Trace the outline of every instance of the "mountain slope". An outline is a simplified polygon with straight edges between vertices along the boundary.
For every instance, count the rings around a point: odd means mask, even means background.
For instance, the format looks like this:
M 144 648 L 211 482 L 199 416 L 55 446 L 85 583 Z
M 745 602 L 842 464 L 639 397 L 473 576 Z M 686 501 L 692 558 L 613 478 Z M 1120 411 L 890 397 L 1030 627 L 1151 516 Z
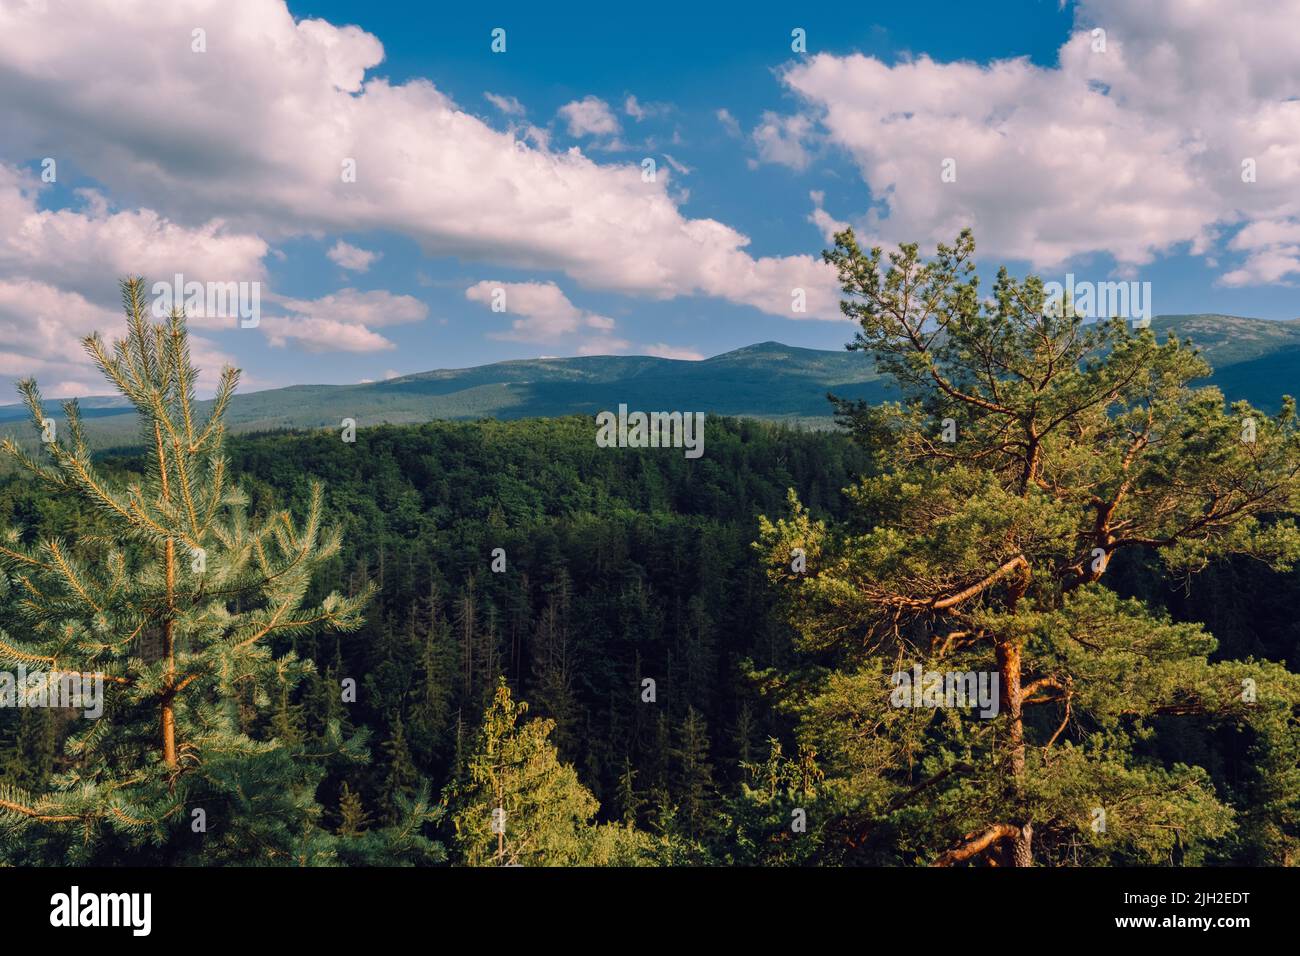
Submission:
M 894 396 L 890 383 L 877 372 L 870 357 L 858 352 L 813 350 L 767 341 L 696 362 L 641 356 L 605 356 L 507 361 L 473 368 L 430 371 L 379 382 L 348 386 L 300 385 L 236 396 L 227 419 L 236 431 L 337 427 L 343 418 L 354 418 L 359 425 L 480 417 L 511 418 L 595 413 L 625 404 L 634 410 L 704 411 L 717 414 L 825 422 L 830 412 L 826 392 L 875 402 Z M 1296 392 L 1300 379 L 1300 320 L 1285 322 L 1202 314 L 1155 317 L 1151 328 L 1163 339 L 1170 330 L 1197 343 L 1216 370 L 1212 380 L 1231 398 L 1247 398 L 1262 409 L 1276 410 L 1282 394 Z M 134 442 L 135 420 L 121 399 L 87 399 L 82 404 L 97 447 Z M 0 406 L 0 432 L 10 432 L 26 415 L 20 405 Z

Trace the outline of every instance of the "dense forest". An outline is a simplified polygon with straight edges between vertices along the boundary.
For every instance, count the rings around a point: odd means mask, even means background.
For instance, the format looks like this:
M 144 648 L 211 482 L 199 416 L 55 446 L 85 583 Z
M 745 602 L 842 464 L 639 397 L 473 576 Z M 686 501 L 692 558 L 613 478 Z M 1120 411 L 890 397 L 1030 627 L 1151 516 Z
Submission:
M 657 865 L 1292 864 L 1300 847 L 1300 737 L 1297 733 L 1300 577 L 1289 511 L 1296 465 L 1293 404 L 1271 418 L 1187 384 L 1207 371 L 1186 344 L 1045 311 L 1040 284 L 999 278 L 993 319 L 965 283 L 968 236 L 924 266 L 907 246 L 886 272 L 847 235 L 834 255 L 868 347 L 900 381 L 906 401 L 887 407 L 833 399 L 843 427 L 830 433 L 710 416 L 702 459 L 671 448 L 598 448 L 588 417 L 389 426 L 237 436 L 195 421 L 183 317 L 151 327 L 138 285 L 125 285 L 130 334 L 113 348 L 86 340 L 102 369 L 142 411 L 142 446 L 131 454 L 91 455 L 74 405 L 45 465 L 8 443 L 22 470 L 0 477 L 0 663 L 105 673 L 110 697 L 99 721 L 49 706 L 0 708 L 0 859 L 7 863 Z M 923 664 L 976 671 L 993 663 L 1003 680 L 1001 718 L 987 721 L 963 709 L 890 707 L 890 673 Z M 917 334 L 933 314 L 910 318 L 917 289 L 943 305 L 944 338 Z M 44 415 L 34 382 L 22 386 L 38 427 Z M 215 402 L 215 423 L 238 378 L 229 373 Z M 1237 419 L 1249 412 L 1250 441 L 1237 440 Z
M 352 634 L 302 637 L 288 643 L 317 665 L 298 694 L 275 703 L 274 730 L 307 740 L 330 714 L 371 733 L 369 764 L 332 771 L 319 785 L 326 825 L 339 829 L 345 784 L 355 812 L 382 821 L 398 793 L 415 794 L 423 780 L 438 794 L 462 768 L 499 673 L 530 707 L 529 715 L 556 721 L 551 740 L 600 803 L 599 817 L 677 837 L 661 862 L 757 862 L 789 858 L 782 844 L 793 796 L 766 810 L 772 752 L 798 755 L 789 720 L 776 713 L 752 675 L 760 669 L 798 667 L 789 630 L 776 616 L 754 541 L 759 514 L 779 514 L 791 486 L 817 517 L 843 514 L 842 490 L 866 464 L 865 453 L 845 434 L 802 432 L 747 421 L 709 419 L 705 460 L 689 464 L 678 452 L 645 449 L 598 455 L 588 419 L 569 419 L 361 428 L 353 445 L 333 433 L 258 435 L 232 441 L 230 460 L 258 507 L 302 506 L 312 476 L 327 481 L 327 509 L 343 528 L 344 547 L 314 587 L 320 592 L 380 585 L 361 630 Z M 1169 584 L 1151 563 L 1135 558 L 1113 568 L 1124 590 L 1164 604 L 1178 620 L 1203 620 L 1219 640 L 1218 658 L 1264 657 L 1300 671 L 1300 573 L 1278 574 L 1247 560 L 1209 567 L 1186 588 Z M 1197 762 L 1247 815 L 1262 785 L 1245 732 L 1170 727 L 1149 743 L 1152 759 Z M 0 709 L 0 779 L 33 791 L 45 787 L 61 760 L 61 721 L 51 709 Z M 95 519 L 85 508 L 10 476 L 0 482 L 0 513 L 10 525 L 73 537 Z M 1259 830 L 1249 839 L 1228 841 L 1211 853 L 1213 862 L 1277 863 L 1277 844 Z M 799 860 L 854 860 L 845 847 L 809 842 Z M 144 470 L 140 455 L 105 461 L 106 470 L 123 477 Z M 338 687 L 347 675 L 362 685 L 355 704 L 342 705 Z M 656 703 L 642 703 L 641 680 L 648 675 L 657 681 Z M 491 572 L 491 551 L 505 549 L 506 571 Z
M 769 755 L 769 742 L 782 728 L 745 678 L 751 668 L 790 666 L 790 637 L 771 612 L 772 600 L 753 546 L 758 514 L 783 508 L 787 488 L 796 487 L 813 508 L 834 514 L 842 489 L 866 457 L 841 435 L 719 418 L 707 421 L 707 458 L 692 463 L 677 450 L 633 449 L 614 455 L 596 447 L 590 419 L 561 419 L 361 428 L 350 444 L 337 431 L 240 437 L 226 451 L 255 512 L 306 508 L 313 478 L 327 487 L 324 509 L 341 529 L 343 546 L 312 582 L 314 595 L 376 588 L 361 628 L 352 634 L 302 635 L 283 644 L 316 665 L 293 695 L 276 700 L 266 731 L 300 742 L 318 735 L 331 718 L 369 733 L 370 762 L 333 768 L 317 790 L 328 828 L 343 827 L 344 793 L 350 812 L 382 823 L 396 812 L 395 798 L 428 784 L 436 796 L 464 770 L 500 674 L 529 706 L 528 716 L 554 720 L 550 741 L 599 802 L 599 819 L 632 823 L 673 839 L 661 842 L 666 859 L 701 861 L 734 858 L 732 801 Z M 60 719 L 49 709 L 0 710 L 1 779 L 29 790 L 43 790 L 61 761 Z M 9 526 L 74 539 L 96 525 L 94 509 L 10 475 L 0 482 L 0 510 Z M 125 484 L 146 471 L 143 454 L 102 460 L 102 472 Z M 349 676 L 358 682 L 355 703 L 342 703 L 340 683 Z M 643 679 L 655 680 L 655 702 L 642 702 Z M 20 633 L 7 604 L 1 630 Z M 493 571 L 493 550 L 504 551 L 504 570 Z

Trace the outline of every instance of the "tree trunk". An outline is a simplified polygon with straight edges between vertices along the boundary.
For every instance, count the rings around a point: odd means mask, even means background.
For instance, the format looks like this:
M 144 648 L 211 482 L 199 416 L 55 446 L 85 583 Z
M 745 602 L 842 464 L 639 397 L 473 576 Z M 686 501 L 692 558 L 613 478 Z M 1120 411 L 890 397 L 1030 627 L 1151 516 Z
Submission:
M 164 762 L 169 767 L 175 767 L 177 763 L 176 753 L 174 703 L 172 697 L 168 696 L 163 699 L 161 710 L 161 724 Z
M 1019 646 L 1014 641 L 999 641 L 996 646 L 996 653 L 1000 682 L 1000 708 L 1009 721 L 1010 756 L 1012 776 L 1018 783 L 1023 774 L 1025 763 L 1025 748 L 1023 732 L 1021 673 L 1021 654 Z
M 166 582 L 167 616 L 164 623 L 163 652 L 166 662 L 166 684 L 161 703 L 161 731 L 164 763 L 169 767 L 175 767 L 177 763 L 175 735 L 174 693 L 173 688 L 175 676 L 175 636 L 174 632 L 175 606 L 175 542 L 170 537 L 166 543 Z
M 1014 840 L 1013 859 L 1015 867 L 1029 867 L 1033 866 L 1032 847 L 1032 831 L 1033 827 L 1031 822 L 1027 821 L 1020 828 L 1019 833 Z
M 999 640 L 996 646 L 996 654 L 1000 680 L 1000 706 L 1009 722 L 1010 765 L 1013 791 L 1018 798 L 1025 767 L 1025 746 L 1022 715 L 1021 652 L 1019 644 L 1014 641 Z M 1032 866 L 1032 822 L 1027 820 L 1022 822 L 1015 837 L 1011 860 L 1014 867 Z

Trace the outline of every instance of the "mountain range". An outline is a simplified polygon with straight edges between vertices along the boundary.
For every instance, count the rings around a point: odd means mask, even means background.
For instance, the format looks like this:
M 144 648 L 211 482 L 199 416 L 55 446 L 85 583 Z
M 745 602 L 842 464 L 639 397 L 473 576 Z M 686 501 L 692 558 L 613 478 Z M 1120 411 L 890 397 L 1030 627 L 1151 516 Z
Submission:
M 343 418 L 353 418 L 359 426 L 450 419 L 545 417 L 615 410 L 621 402 L 634 410 L 694 411 L 800 422 L 817 428 L 830 422 L 826 393 L 878 402 L 894 395 L 890 381 L 876 371 L 873 359 L 860 352 L 814 350 L 768 341 L 695 362 L 644 356 L 602 356 L 516 360 L 470 368 L 437 370 L 355 385 L 298 385 L 236 395 L 227 417 L 233 431 L 338 427 Z M 1295 394 L 1300 376 L 1300 320 L 1276 321 L 1212 314 L 1158 316 L 1151 325 L 1161 340 L 1171 331 L 1196 343 L 1215 370 L 1210 380 L 1231 399 L 1245 398 L 1264 410 L 1275 411 L 1283 394 Z M 81 405 L 93 445 L 103 448 L 135 443 L 137 421 L 123 398 L 83 398 Z M 23 406 L 0 404 L 0 433 L 30 432 Z M 52 413 L 58 406 L 52 399 L 46 404 Z

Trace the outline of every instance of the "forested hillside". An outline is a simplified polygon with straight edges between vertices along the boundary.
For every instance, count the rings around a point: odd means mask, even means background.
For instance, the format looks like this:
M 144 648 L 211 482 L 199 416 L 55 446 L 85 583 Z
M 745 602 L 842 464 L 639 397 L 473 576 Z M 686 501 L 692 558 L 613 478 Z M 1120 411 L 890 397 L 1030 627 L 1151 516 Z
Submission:
M 871 355 L 805 348 L 767 341 L 694 362 L 645 356 L 593 356 L 518 360 L 465 369 L 442 369 L 352 385 L 302 384 L 234 396 L 226 416 L 232 432 L 333 426 L 348 417 L 363 425 L 417 423 L 431 420 L 592 415 L 626 402 L 632 408 L 681 409 L 831 427 L 831 410 L 824 397 L 829 391 L 843 398 L 878 402 L 899 397 L 891 379 L 881 373 Z M 1273 321 L 1224 315 L 1155 316 L 1150 327 L 1160 339 L 1171 333 L 1192 341 L 1204 353 L 1213 370 L 1209 381 L 1220 386 L 1229 399 L 1246 399 L 1266 410 L 1275 411 L 1281 395 L 1295 390 L 1300 357 L 1300 321 Z M 94 448 L 116 449 L 138 441 L 134 409 L 119 396 L 83 399 L 81 415 L 95 424 L 88 436 Z M 26 409 L 0 393 L 0 434 L 27 440 Z M 53 418 L 60 420 L 58 408 L 50 408 Z M 205 413 L 209 402 L 197 403 Z
M 595 447 L 590 420 L 571 419 L 364 429 L 348 444 L 336 432 L 252 436 L 229 447 L 231 472 L 240 475 L 254 512 L 307 506 L 313 479 L 327 484 L 324 508 L 340 525 L 344 546 L 313 583 L 312 595 L 378 588 L 361 631 L 342 635 L 306 635 L 281 643 L 317 664 L 298 692 L 275 702 L 271 731 L 295 741 L 318 739 L 331 719 L 370 731 L 371 764 L 329 773 L 318 789 L 331 830 L 344 825 L 339 798 L 346 784 L 354 813 L 382 823 L 397 814 L 396 798 L 428 784 L 436 796 L 463 769 L 501 673 L 536 715 L 556 721 L 551 739 L 600 802 L 600 816 L 680 836 L 685 847 L 726 836 L 726 802 L 738 793 L 742 762 L 764 759 L 775 723 L 743 679 L 751 660 L 765 667 L 789 664 L 789 641 L 776 620 L 751 545 L 759 511 L 778 508 L 792 485 L 818 508 L 831 509 L 864 456 L 839 435 L 795 431 L 748 422 L 710 420 L 707 459 L 689 463 L 674 449 L 608 453 Z M 62 768 L 64 722 L 47 710 L 0 710 L 4 782 L 40 792 Z M 97 526 L 93 511 L 10 478 L 0 493 L 5 524 L 74 541 Z M 123 481 L 148 467 L 143 457 L 105 461 L 105 473 Z M 355 704 L 341 703 L 339 684 L 350 677 L 359 685 Z M 5 604 L 0 628 L 20 634 L 13 604 Z M 656 680 L 656 702 L 642 703 L 641 680 Z M 495 548 L 504 549 L 505 571 L 490 570 Z
M 363 428 L 352 445 L 333 432 L 242 436 L 226 449 L 253 512 L 306 508 L 313 478 L 325 482 L 324 510 L 341 526 L 343 546 L 314 580 L 309 597 L 378 588 L 361 629 L 351 634 L 307 634 L 278 640 L 275 652 L 295 650 L 316 664 L 297 691 L 271 702 L 269 721 L 247 720 L 251 733 L 286 737 L 314 749 L 331 718 L 369 733 L 369 764 L 329 765 L 317 789 L 325 828 L 366 832 L 398 818 L 400 795 L 415 796 L 426 783 L 436 802 L 472 760 L 479 726 L 502 673 L 529 713 L 556 722 L 550 739 L 599 803 L 599 820 L 629 822 L 655 840 L 642 859 L 653 862 L 913 862 L 907 839 L 895 832 L 862 844 L 850 818 L 815 811 L 820 757 L 797 746 L 789 716 L 776 714 L 755 673 L 807 671 L 817 658 L 796 653 L 755 547 L 759 516 L 784 514 L 787 489 L 793 488 L 813 517 L 845 518 L 843 488 L 868 467 L 868 454 L 844 433 L 805 433 L 749 421 L 709 419 L 706 457 L 693 463 L 672 449 L 597 450 L 587 418 Z M 1220 641 L 1216 660 L 1256 655 L 1300 668 L 1300 628 L 1293 616 L 1300 576 L 1272 572 L 1247 559 L 1211 568 L 1194 577 L 1188 590 L 1170 586 L 1146 559 L 1116 558 L 1113 585 L 1168 607 L 1177 619 L 1204 620 Z M 1240 812 L 1235 830 L 1204 848 L 1209 862 L 1278 862 L 1278 826 L 1295 827 L 1290 810 L 1269 806 L 1294 770 L 1271 772 L 1251 758 L 1251 733 L 1156 720 L 1142 749 L 1148 759 L 1170 766 L 1183 761 L 1205 768 L 1222 798 Z M 40 792 L 74 759 L 60 747 L 69 723 L 51 710 L 0 710 L 2 782 Z M 9 477 L 0 484 L 0 523 L 73 541 L 91 533 L 101 518 L 74 500 Z M 176 846 L 125 855 L 107 848 L 99 862 L 187 858 Z M 144 455 L 105 461 L 105 472 L 121 480 L 147 470 Z M 448 814 L 424 831 L 457 851 L 454 821 Z M 810 808 L 807 834 L 792 834 L 789 816 L 796 805 Z M 359 683 L 355 703 L 342 703 L 339 687 L 349 677 Z M 5 602 L 0 626 L 15 635 L 14 606 Z M 643 679 L 655 680 L 655 702 L 643 701 Z M 491 570 L 496 548 L 504 549 L 505 571 Z M 39 862 L 39 847 L 17 857 Z M 1119 850 L 1108 861 L 1133 862 Z
M 1204 384 L 1213 370 L 1191 342 L 1116 320 L 1092 323 L 1033 276 L 1017 281 L 1004 268 L 981 297 L 970 230 L 923 261 L 915 244 L 865 251 L 847 229 L 827 253 L 858 329 L 849 354 L 868 353 L 900 400 L 882 403 L 854 391 L 829 398 L 841 427 L 830 432 L 734 418 L 677 415 L 675 430 L 579 416 L 399 425 L 344 420 L 337 429 L 228 435 L 225 421 L 241 374 L 227 365 L 210 403 L 198 403 L 185 315 L 153 323 L 142 278 L 124 279 L 125 339 L 84 338 L 86 353 L 132 409 L 138 451 L 98 455 L 76 401 L 52 419 L 34 379 L 19 382 L 34 439 L 0 442 L 11 469 L 0 480 L 0 859 L 21 864 L 990 865 L 1292 864 L 1300 858 L 1300 575 L 1300 422 L 1293 399 L 1277 393 L 1266 411 Z M 1210 322 L 1207 336 L 1239 365 L 1277 355 L 1275 335 L 1227 335 Z M 770 348 L 731 359 L 765 367 Z

